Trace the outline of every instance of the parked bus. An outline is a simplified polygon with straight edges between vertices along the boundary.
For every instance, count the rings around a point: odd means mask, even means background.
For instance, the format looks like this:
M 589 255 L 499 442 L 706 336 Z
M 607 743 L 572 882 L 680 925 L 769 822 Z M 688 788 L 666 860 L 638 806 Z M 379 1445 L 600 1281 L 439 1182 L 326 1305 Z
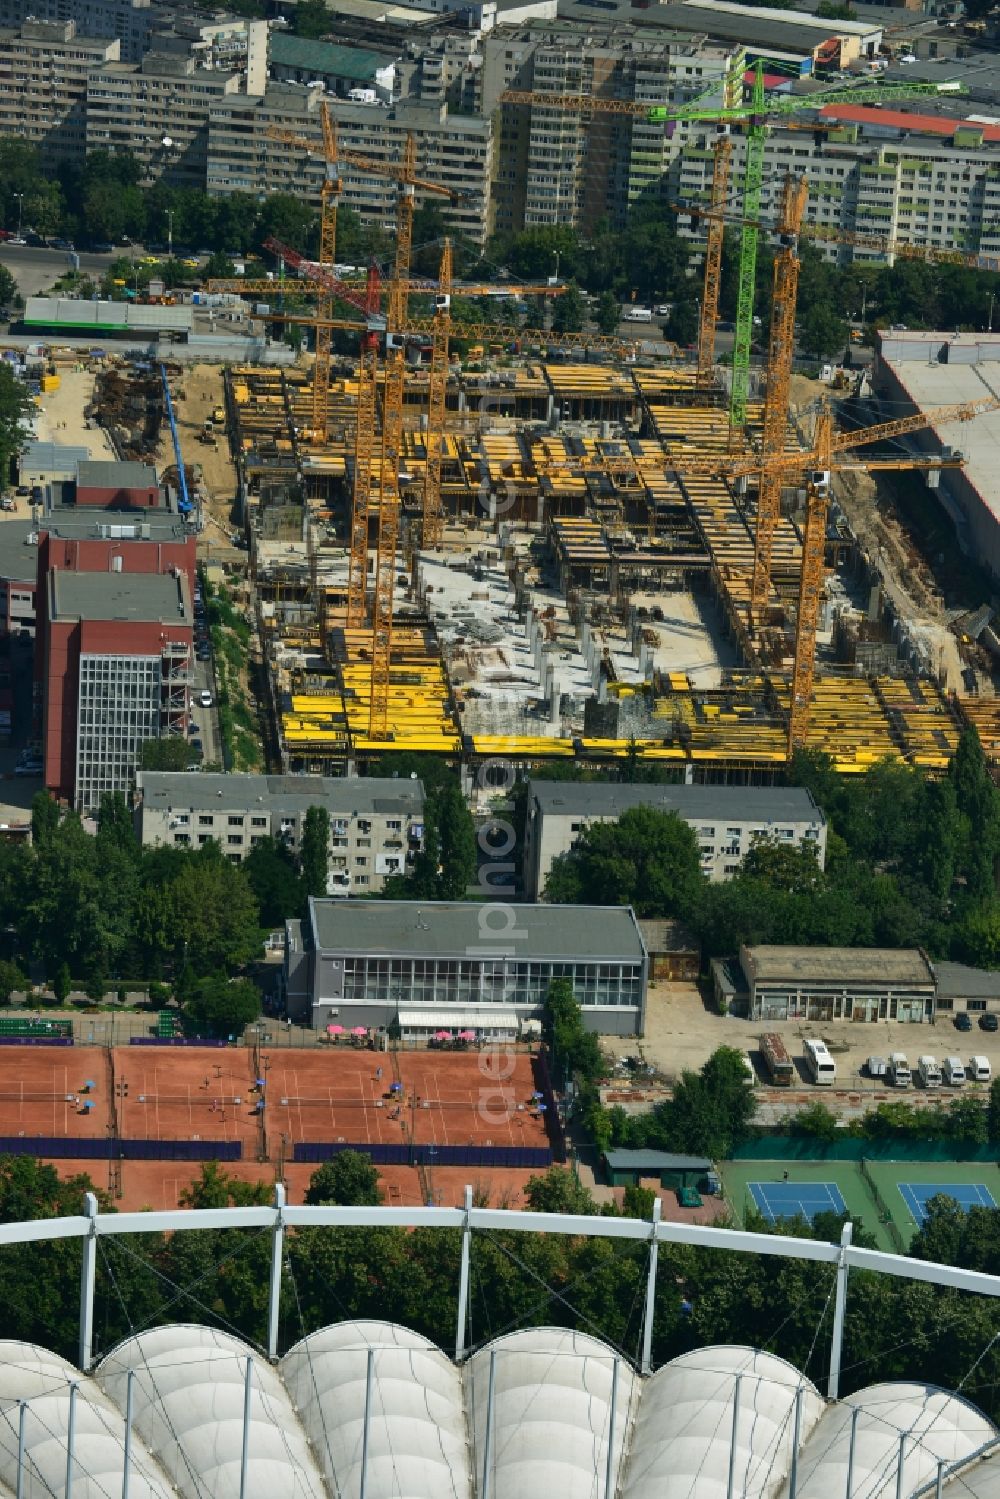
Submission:
M 789 1087 L 793 1084 L 795 1076 L 793 1065 L 781 1036 L 775 1033 L 768 1033 L 761 1037 L 760 1047 L 765 1066 L 773 1086 Z
M 804 1054 L 806 1067 L 814 1084 L 824 1086 L 833 1085 L 836 1078 L 836 1070 L 835 1063 L 824 1042 L 816 1039 L 807 1039 L 804 1043 Z

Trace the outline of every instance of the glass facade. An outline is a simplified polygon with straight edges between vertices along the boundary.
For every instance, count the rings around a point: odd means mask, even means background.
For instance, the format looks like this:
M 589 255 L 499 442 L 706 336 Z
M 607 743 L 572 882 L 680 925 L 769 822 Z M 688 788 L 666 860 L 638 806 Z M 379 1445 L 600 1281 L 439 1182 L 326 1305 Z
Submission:
M 643 979 L 641 964 L 528 962 L 503 959 L 423 959 L 359 957 L 344 960 L 343 1000 L 387 1004 L 517 1005 L 538 1008 L 544 1003 L 552 979 L 565 978 L 571 983 L 577 1001 L 583 1008 L 616 1007 L 641 1007 Z
M 76 758 L 76 800 L 78 811 L 95 811 L 104 793 L 129 789 L 138 760 L 139 746 L 143 741 L 160 737 L 162 673 L 160 656 L 111 656 L 81 655 L 79 666 L 79 697 Z

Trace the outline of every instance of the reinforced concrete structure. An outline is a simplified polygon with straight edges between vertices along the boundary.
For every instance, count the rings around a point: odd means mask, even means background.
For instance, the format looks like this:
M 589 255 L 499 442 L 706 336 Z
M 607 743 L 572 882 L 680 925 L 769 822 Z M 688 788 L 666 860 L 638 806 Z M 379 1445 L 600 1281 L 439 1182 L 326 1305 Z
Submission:
M 330 894 L 378 894 L 389 876 L 407 874 L 423 839 L 424 790 L 420 780 L 368 777 L 323 777 L 141 771 L 137 774 L 133 804 L 137 836 L 142 844 L 193 847 L 217 840 L 230 861 L 239 863 L 266 838 L 273 838 L 298 854 L 308 809 L 319 806 L 330 818 L 328 861 Z
M 75 20 L 24 20 L 17 29 L 0 30 L 0 137 L 19 137 L 38 147 L 42 160 L 48 167 L 63 161 L 82 165 L 88 148 L 88 90 L 91 74 L 105 67 L 118 66 L 121 53 L 120 42 L 110 33 L 96 38 L 78 35 Z
M 349 1029 L 356 1025 L 381 1031 L 397 1022 L 403 1037 L 425 1038 L 439 1030 L 470 1030 L 481 1041 L 516 1038 L 527 1022 L 538 1022 L 552 979 L 569 980 L 588 1026 L 604 1034 L 642 1034 L 646 993 L 646 952 L 632 908 L 528 905 L 493 907 L 472 902 L 356 901 L 344 902 L 311 900 L 306 920 L 286 923 L 285 992 L 288 1014 L 324 1031 L 332 1020 Z
M 812 845 L 820 870 L 825 866 L 827 822 L 809 790 L 795 787 L 612 784 L 533 780 L 528 785 L 523 871 L 526 898 L 541 899 L 554 862 L 571 851 L 587 828 L 596 823 L 615 822 L 630 809 L 645 807 L 678 815 L 697 834 L 702 873 L 715 883 L 738 873 L 743 859 L 758 838 L 790 846 Z

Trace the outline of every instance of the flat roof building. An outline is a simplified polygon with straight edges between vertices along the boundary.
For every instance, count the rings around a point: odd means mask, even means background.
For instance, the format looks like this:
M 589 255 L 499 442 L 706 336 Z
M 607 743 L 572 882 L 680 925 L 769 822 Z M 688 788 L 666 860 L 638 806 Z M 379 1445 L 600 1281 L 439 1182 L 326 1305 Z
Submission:
M 363 895 L 379 893 L 388 877 L 407 873 L 423 839 L 424 793 L 421 781 L 406 778 L 342 777 L 139 771 L 136 777 L 133 805 L 137 838 L 145 845 L 197 847 L 216 839 L 232 862 L 240 862 L 268 836 L 298 853 L 307 812 L 312 807 L 322 807 L 330 817 L 328 893 L 345 895 L 355 891 Z
M 722 1009 L 744 1013 L 754 1021 L 874 1021 L 929 1022 L 934 1016 L 936 985 L 934 969 L 921 949 L 904 949 L 746 945 L 740 948 L 739 966 L 719 959 L 712 964 L 716 995 Z
M 138 62 L 147 46 L 151 28 L 161 17 L 161 11 L 151 5 L 151 0 L 0 0 L 0 26 L 18 28 L 26 21 L 74 23 L 79 38 L 119 39 L 122 61 Z
M 82 165 L 87 149 L 87 100 L 90 75 L 106 66 L 119 66 L 120 42 L 112 35 L 95 38 L 78 35 L 75 21 L 25 19 L 18 29 L 0 30 L 0 137 L 18 137 L 36 145 L 46 166 L 65 161 Z
M 312 900 L 305 921 L 286 923 L 285 989 L 289 1015 L 324 1031 L 331 1020 L 347 1027 L 385 1028 L 398 1021 L 403 1036 L 424 1037 L 441 1027 L 473 1030 L 479 1039 L 516 1036 L 526 1023 L 539 1021 L 552 979 L 566 978 L 571 984 L 589 1030 L 626 1036 L 643 1031 L 646 987 L 646 953 L 634 913 L 630 907 L 518 905 L 473 902 L 359 901 Z
M 36 653 L 36 674 L 42 688 L 44 784 L 56 797 L 85 812 L 96 811 L 105 793 L 130 789 L 144 741 L 185 732 L 189 707 L 193 621 L 190 583 L 186 572 L 78 571 L 54 565 L 39 576 L 46 597 Z
M 808 789 L 793 787 L 617 784 L 534 780 L 529 782 L 523 868 L 522 872 L 527 899 L 540 899 L 555 860 L 570 852 L 586 828 L 597 822 L 615 822 L 628 810 L 642 806 L 679 815 L 694 831 L 698 839 L 702 873 L 715 883 L 735 874 L 755 838 L 770 838 L 796 847 L 807 841 L 814 846 L 820 869 L 825 863 L 827 826 L 825 816 Z

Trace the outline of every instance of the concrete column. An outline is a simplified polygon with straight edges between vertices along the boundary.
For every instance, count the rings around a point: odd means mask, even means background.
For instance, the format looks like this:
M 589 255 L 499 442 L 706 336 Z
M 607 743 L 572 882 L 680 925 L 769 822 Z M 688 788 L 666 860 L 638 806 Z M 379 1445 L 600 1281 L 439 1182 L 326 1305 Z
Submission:
M 853 1224 L 848 1222 L 843 1225 L 842 1232 L 840 1258 L 838 1262 L 833 1326 L 828 1381 L 828 1398 L 834 1401 L 838 1398 L 845 1316 L 848 1275 L 847 1251 L 852 1241 Z
M 550 688 L 549 698 L 550 706 L 550 723 L 554 726 L 559 726 L 561 719 L 561 691 L 554 678 Z
M 658 1246 L 657 1229 L 661 1218 L 662 1206 L 659 1198 L 655 1198 L 653 1203 L 644 1316 L 642 1348 L 640 1369 L 643 1374 L 649 1374 L 651 1370 L 651 1349 L 655 1302 L 656 1281 L 658 1261 Z
M 465 1355 L 465 1344 L 467 1329 L 470 1274 L 471 1242 L 471 1231 L 470 1218 L 473 1202 L 473 1188 L 467 1185 L 464 1190 L 464 1200 L 465 1222 L 463 1229 L 460 1269 L 460 1276 L 455 1347 L 455 1362 L 461 1362 Z
M 272 1252 L 269 1293 L 268 1338 L 268 1356 L 274 1362 L 277 1357 L 278 1336 L 280 1313 L 280 1299 L 283 1253 L 283 1212 L 286 1197 L 284 1185 L 276 1182 L 274 1192 L 275 1222 L 272 1234 Z
M 89 1230 L 82 1240 L 78 1363 L 82 1371 L 87 1372 L 92 1362 L 93 1322 L 96 1264 L 96 1243 L 98 1203 L 95 1194 L 87 1192 L 84 1198 L 84 1215 L 89 1219 Z

